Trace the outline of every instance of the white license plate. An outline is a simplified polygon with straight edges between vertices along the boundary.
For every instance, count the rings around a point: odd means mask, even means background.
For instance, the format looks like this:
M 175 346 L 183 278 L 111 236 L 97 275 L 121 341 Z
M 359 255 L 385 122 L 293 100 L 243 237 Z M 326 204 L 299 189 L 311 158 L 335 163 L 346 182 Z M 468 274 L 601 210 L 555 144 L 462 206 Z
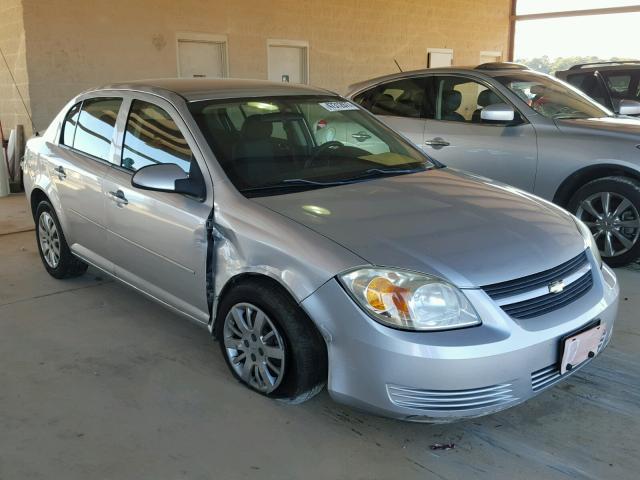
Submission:
M 561 359 L 560 373 L 563 374 L 576 368 L 582 363 L 596 355 L 600 341 L 605 330 L 603 325 L 598 325 L 572 336 L 568 337 L 564 340 L 562 360 Z

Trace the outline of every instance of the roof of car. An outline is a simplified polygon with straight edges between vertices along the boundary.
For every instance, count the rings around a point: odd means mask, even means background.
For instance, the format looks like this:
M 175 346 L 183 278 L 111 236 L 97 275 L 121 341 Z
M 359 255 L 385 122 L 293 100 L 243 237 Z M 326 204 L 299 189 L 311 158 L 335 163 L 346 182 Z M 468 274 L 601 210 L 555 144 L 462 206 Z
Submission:
M 578 64 L 573 66 L 566 70 L 557 71 L 555 75 L 560 75 L 564 76 L 582 73 L 591 73 L 595 71 L 614 71 L 623 70 L 623 71 L 640 69 L 640 61 L 636 60 L 632 60 L 630 61 L 594 62 L 592 63 Z
M 493 63 L 491 64 L 485 64 L 477 66 L 459 66 L 431 68 L 421 69 L 394 73 L 374 78 L 353 84 L 348 87 L 348 91 L 350 95 L 368 87 L 390 80 L 409 78 L 421 75 L 446 74 L 464 74 L 473 73 L 481 75 L 496 76 L 507 74 L 512 74 L 520 71 L 535 72 L 523 66 L 514 67 L 517 64 L 503 63 Z
M 97 90 L 129 90 L 156 93 L 171 92 L 179 95 L 190 101 L 210 99 L 219 99 L 249 97 L 300 95 L 337 95 L 333 92 L 307 85 L 276 82 L 261 80 L 227 79 L 189 78 L 165 78 L 159 79 L 142 80 L 112 84 L 101 87 Z

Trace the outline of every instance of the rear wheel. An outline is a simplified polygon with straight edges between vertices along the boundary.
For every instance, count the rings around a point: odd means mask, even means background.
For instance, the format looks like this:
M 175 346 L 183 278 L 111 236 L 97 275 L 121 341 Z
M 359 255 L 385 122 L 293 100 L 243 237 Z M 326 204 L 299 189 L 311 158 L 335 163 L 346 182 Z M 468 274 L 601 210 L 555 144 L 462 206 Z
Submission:
M 55 278 L 60 279 L 73 277 L 81 275 L 87 270 L 88 265 L 73 255 L 69 248 L 57 217 L 53 208 L 49 202 L 45 200 L 39 203 L 36 212 L 36 238 L 41 259 L 48 273 Z
M 233 375 L 246 386 L 263 395 L 299 403 L 312 397 L 321 390 L 326 380 L 326 349 L 322 337 L 306 314 L 281 287 L 269 281 L 253 279 L 236 286 L 221 300 L 216 323 L 216 333 L 223 356 Z
M 578 190 L 569 201 L 568 209 L 572 212 L 589 227 L 595 239 L 603 259 L 609 266 L 618 267 L 626 265 L 638 259 L 640 254 L 640 182 L 626 177 L 606 177 L 591 181 Z

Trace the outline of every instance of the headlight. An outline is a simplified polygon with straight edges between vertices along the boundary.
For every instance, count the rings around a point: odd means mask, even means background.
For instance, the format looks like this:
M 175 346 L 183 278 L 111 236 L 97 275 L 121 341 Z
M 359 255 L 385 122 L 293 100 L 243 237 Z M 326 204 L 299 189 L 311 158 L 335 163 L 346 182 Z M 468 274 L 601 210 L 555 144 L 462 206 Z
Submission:
M 376 320 L 388 326 L 407 330 L 428 331 L 467 327 L 481 324 L 479 317 L 468 300 L 458 288 L 437 278 L 426 275 L 409 272 L 386 269 L 362 269 L 341 274 L 338 278 L 359 305 Z
M 598 264 L 599 268 L 602 268 L 602 261 L 599 249 L 593 236 L 589 228 L 580 220 L 576 217 L 572 215 L 575 222 L 579 230 L 582 235 L 585 242 L 585 246 L 590 249 Z

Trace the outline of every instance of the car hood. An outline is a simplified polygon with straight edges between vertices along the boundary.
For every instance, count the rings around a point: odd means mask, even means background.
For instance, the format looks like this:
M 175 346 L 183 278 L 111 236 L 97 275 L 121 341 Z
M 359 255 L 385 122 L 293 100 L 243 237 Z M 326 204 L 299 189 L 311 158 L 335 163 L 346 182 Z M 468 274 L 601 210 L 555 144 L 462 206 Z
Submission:
M 616 137 L 633 137 L 636 141 L 640 139 L 640 119 L 625 117 L 602 117 L 604 118 L 572 119 L 556 120 L 556 124 L 561 131 L 570 131 L 581 130 L 589 134 L 610 134 Z
M 419 271 L 445 278 L 462 288 L 472 288 L 525 276 L 554 267 L 579 254 L 584 248 L 584 241 L 569 214 L 548 202 L 514 188 L 471 175 L 444 168 L 413 174 L 390 177 L 354 184 L 275 196 L 256 198 L 252 200 L 307 227 L 347 248 L 371 264 Z

